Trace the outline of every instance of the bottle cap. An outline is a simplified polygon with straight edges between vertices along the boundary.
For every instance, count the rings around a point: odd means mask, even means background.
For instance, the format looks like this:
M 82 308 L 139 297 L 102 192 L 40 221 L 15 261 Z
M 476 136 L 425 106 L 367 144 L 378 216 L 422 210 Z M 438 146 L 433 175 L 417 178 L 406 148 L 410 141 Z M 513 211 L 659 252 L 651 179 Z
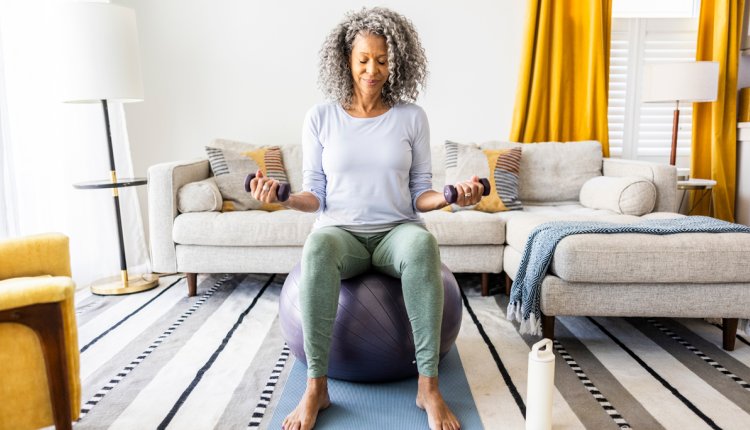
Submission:
M 552 350 L 553 346 L 552 340 L 546 338 L 541 340 L 533 345 L 530 354 L 530 359 L 537 361 L 545 362 L 554 361 L 554 354 Z

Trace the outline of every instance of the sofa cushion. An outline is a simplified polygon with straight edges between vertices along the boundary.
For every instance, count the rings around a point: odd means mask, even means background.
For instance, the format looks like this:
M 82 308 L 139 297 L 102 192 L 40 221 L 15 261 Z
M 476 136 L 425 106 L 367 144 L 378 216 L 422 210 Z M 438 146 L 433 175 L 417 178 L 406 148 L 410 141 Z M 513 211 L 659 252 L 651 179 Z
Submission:
M 497 214 L 474 211 L 461 211 L 453 213 L 444 211 L 431 211 L 420 214 L 428 229 L 436 238 L 439 245 L 503 245 L 505 241 L 505 220 Z
M 596 209 L 605 209 L 622 214 L 639 216 L 651 212 L 654 208 L 656 201 L 656 188 L 651 181 L 642 177 L 632 176 L 614 177 L 598 176 L 590 179 L 581 187 L 580 201 L 583 206 Z
M 302 168 L 302 145 L 298 144 L 290 144 L 288 145 L 280 145 L 287 177 L 291 188 L 292 193 L 302 192 L 303 175 Z
M 558 221 L 588 221 L 619 222 L 623 223 L 639 221 L 640 217 L 618 214 L 609 211 L 586 208 L 580 205 L 566 205 L 554 207 L 545 206 L 537 207 L 529 207 L 513 216 L 508 218 L 506 222 L 506 243 L 518 251 L 523 252 L 528 237 L 533 230 L 542 223 Z
M 177 244 L 186 245 L 237 246 L 302 246 L 311 230 L 317 214 L 288 210 L 270 212 L 256 210 L 248 211 L 183 213 L 175 218 L 173 230 L 173 239 Z M 505 221 L 496 215 L 475 211 L 465 211 L 454 213 L 439 211 L 433 211 L 421 214 L 429 231 L 435 235 L 439 245 L 503 245 L 505 241 Z
M 261 170 L 265 175 L 281 182 L 288 183 L 281 150 L 278 146 L 255 146 L 238 142 L 218 139 L 206 148 L 210 165 L 220 192 L 224 201 L 223 211 L 258 209 L 271 211 L 284 209 L 280 204 L 268 204 L 257 201 L 244 188 L 247 175 Z
M 572 235 L 562 239 L 556 248 L 549 271 L 567 282 L 598 283 L 717 283 L 750 282 L 750 265 L 743 263 L 750 260 L 750 234 L 738 233 L 687 233 L 668 235 L 628 234 L 590 234 Z M 641 217 L 601 213 L 597 215 L 526 213 L 521 216 L 517 215 L 507 220 L 507 242 L 512 250 L 505 250 L 506 258 L 515 253 L 522 255 L 527 237 L 535 227 L 545 222 L 556 221 L 583 221 L 590 220 L 623 223 L 637 222 L 644 219 L 671 218 L 682 216 L 674 213 L 656 213 Z M 520 259 L 505 258 L 505 270 L 513 274 L 517 273 L 517 267 L 509 267 L 520 263 Z
M 444 144 L 432 145 L 431 148 L 432 181 L 432 189 L 441 193 L 446 184 L 445 175 L 445 153 Z
M 578 141 L 576 142 L 550 142 L 526 144 L 503 142 L 486 142 L 479 145 L 483 149 L 500 149 L 512 147 L 521 147 L 523 152 L 520 169 L 519 180 L 519 196 L 524 205 L 550 204 L 560 202 L 578 202 L 580 190 L 584 183 L 591 178 L 602 174 L 602 157 L 601 144 L 596 141 Z
M 198 212 L 181 214 L 175 218 L 172 234 L 175 243 L 185 245 L 240 246 L 302 246 L 311 230 L 316 217 L 315 213 L 306 213 L 294 210 L 284 210 L 272 212 L 256 210 L 248 211 L 218 212 Z
M 178 211 L 182 213 L 192 212 L 215 211 L 221 210 L 223 201 L 222 197 L 213 177 L 201 181 L 191 182 L 179 188 L 177 195 L 177 203 Z
M 628 283 L 721 283 L 750 282 L 750 236 L 746 233 L 682 233 L 669 235 L 625 234 L 588 234 L 569 236 L 560 241 L 555 251 L 551 271 L 562 279 L 569 282 Z
M 462 144 L 451 141 L 445 141 L 445 161 L 446 183 L 453 184 L 468 180 L 474 175 L 487 178 L 492 188 L 489 195 L 484 198 L 476 205 L 462 208 L 456 205 L 451 206 L 454 211 L 472 209 L 484 212 L 499 212 L 509 210 L 521 210 L 522 206 L 518 196 L 518 180 L 521 157 L 521 148 L 512 148 L 493 150 L 481 150 L 476 144 Z

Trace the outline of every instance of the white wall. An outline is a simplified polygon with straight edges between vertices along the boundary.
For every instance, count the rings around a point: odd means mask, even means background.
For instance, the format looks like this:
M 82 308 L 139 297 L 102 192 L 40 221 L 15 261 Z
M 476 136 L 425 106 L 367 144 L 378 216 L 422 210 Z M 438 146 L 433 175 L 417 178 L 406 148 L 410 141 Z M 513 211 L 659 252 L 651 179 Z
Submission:
M 221 137 L 261 144 L 298 143 L 303 117 L 308 108 L 323 99 L 317 85 L 318 51 L 326 35 L 341 19 L 346 11 L 376 5 L 390 7 L 411 19 L 419 32 L 430 64 L 428 88 L 418 102 L 427 111 L 431 124 L 432 144 L 440 144 L 446 139 L 477 141 L 508 138 L 512 117 L 527 1 L 512 0 L 416 1 L 385 1 L 374 4 L 363 1 L 339 0 L 325 1 L 185 0 L 123 0 L 118 3 L 134 8 L 137 15 L 146 101 L 125 105 L 135 174 L 144 177 L 149 166 L 157 163 L 203 156 L 204 146 L 214 138 Z M 147 209 L 143 189 L 141 198 L 144 214 Z

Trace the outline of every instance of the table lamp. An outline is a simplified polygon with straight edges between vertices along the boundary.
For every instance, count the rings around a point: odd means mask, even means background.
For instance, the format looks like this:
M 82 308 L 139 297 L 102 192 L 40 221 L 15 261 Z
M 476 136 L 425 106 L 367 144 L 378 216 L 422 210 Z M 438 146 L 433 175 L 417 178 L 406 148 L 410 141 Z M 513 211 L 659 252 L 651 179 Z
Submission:
M 691 62 L 657 63 L 645 64 L 642 102 L 675 102 L 670 159 L 670 165 L 676 165 L 677 140 L 679 121 L 679 102 L 711 102 L 717 100 L 719 63 L 710 61 L 695 61 Z
M 147 290 L 158 285 L 158 277 L 151 275 L 129 276 L 127 271 L 118 188 L 146 184 L 145 179 L 131 178 L 118 180 L 115 165 L 108 108 L 108 102 L 135 102 L 143 100 L 143 88 L 141 76 L 135 13 L 132 9 L 104 2 L 71 2 L 60 5 L 58 12 L 60 31 L 58 43 L 62 61 L 59 67 L 61 100 L 68 103 L 102 103 L 109 155 L 110 176 L 108 180 L 76 184 L 75 188 L 111 188 L 113 193 L 120 257 L 120 275 L 94 282 L 90 289 L 96 294 L 124 294 Z

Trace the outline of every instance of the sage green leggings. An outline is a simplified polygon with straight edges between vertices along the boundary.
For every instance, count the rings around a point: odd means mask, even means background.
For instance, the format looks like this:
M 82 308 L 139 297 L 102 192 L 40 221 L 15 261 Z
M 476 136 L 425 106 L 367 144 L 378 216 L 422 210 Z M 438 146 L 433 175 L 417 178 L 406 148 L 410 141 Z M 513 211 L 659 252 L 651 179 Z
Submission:
M 355 276 L 372 268 L 401 280 L 405 305 L 412 328 L 416 352 L 417 367 L 420 374 L 430 377 L 437 376 L 444 295 L 438 246 L 435 237 L 421 225 L 414 223 L 404 223 L 386 232 L 364 234 L 352 233 L 337 227 L 323 227 L 308 235 L 303 251 L 299 289 L 305 352 L 308 366 L 308 377 L 313 378 L 321 377 L 327 374 L 331 336 L 336 315 L 340 288 L 340 280 Z

